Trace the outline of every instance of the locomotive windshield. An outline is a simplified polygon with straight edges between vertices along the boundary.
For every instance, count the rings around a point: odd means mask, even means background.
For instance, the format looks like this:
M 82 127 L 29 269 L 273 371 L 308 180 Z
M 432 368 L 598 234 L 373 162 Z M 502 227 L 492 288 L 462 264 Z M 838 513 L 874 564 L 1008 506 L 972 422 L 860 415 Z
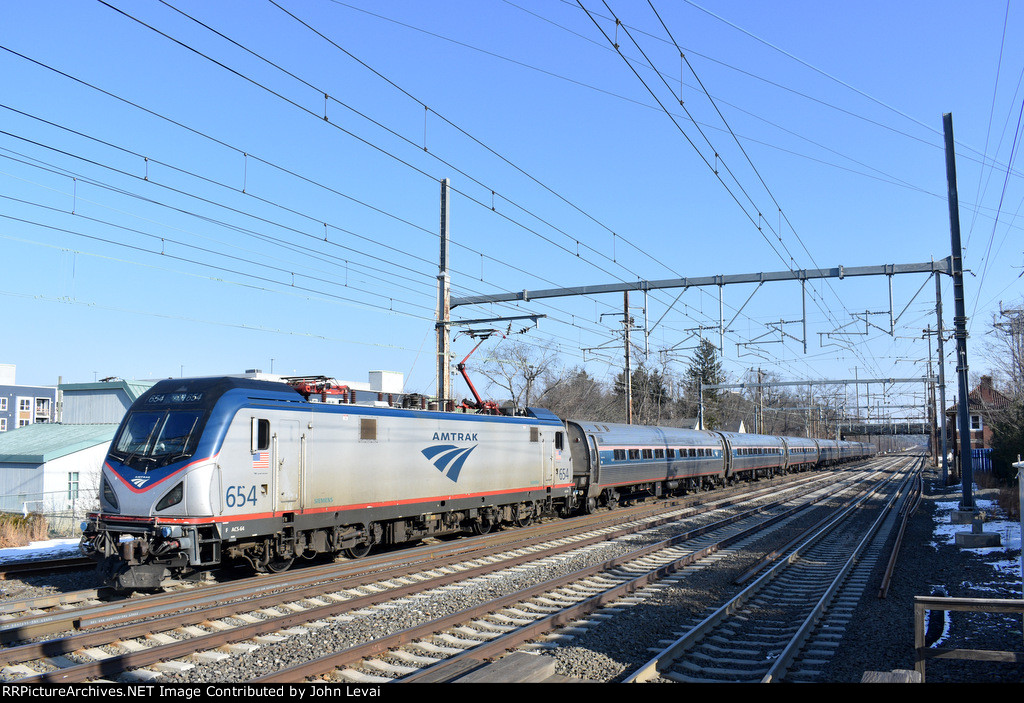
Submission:
M 155 469 L 193 455 L 200 436 L 199 428 L 204 414 L 203 410 L 159 410 L 155 409 L 131 412 L 121 427 L 111 447 L 110 455 L 125 465 L 142 470 Z

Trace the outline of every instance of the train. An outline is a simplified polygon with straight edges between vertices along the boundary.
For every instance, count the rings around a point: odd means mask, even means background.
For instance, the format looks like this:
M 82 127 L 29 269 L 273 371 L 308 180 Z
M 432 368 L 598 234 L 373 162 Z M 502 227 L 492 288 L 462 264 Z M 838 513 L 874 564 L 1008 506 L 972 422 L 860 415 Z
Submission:
M 149 590 L 229 564 L 241 564 L 257 572 L 281 572 L 298 560 L 326 555 L 361 558 L 375 548 L 465 531 L 482 534 L 503 526 L 523 526 L 543 515 L 570 516 L 647 497 L 679 494 L 792 471 L 818 468 L 873 455 L 873 445 L 854 442 L 581 421 L 560 418 L 547 409 L 533 408 L 503 413 L 439 410 L 414 396 L 356 401 L 356 392 L 325 377 L 263 381 L 242 376 L 160 380 L 132 404 L 115 433 L 101 471 L 98 511 L 89 513 L 82 525 L 80 551 L 95 560 L 104 583 L 121 590 Z

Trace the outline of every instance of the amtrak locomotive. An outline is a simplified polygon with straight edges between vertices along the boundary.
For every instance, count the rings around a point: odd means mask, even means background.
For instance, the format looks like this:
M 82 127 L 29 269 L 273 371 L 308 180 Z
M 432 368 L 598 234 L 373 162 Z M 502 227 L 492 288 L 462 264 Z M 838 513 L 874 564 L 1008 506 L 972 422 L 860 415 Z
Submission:
M 570 421 L 538 408 L 514 416 L 393 407 L 389 403 L 355 404 L 353 394 L 327 382 L 275 382 L 228 377 L 160 381 L 131 406 L 113 439 L 102 471 L 99 512 L 87 516 L 80 550 L 97 560 L 105 581 L 123 590 L 157 588 L 168 578 L 183 578 L 228 562 L 246 562 L 257 571 L 282 571 L 300 557 L 343 553 L 355 558 L 375 547 L 465 530 L 483 533 L 504 524 L 525 525 L 541 514 L 567 515 L 648 495 L 661 495 L 713 487 L 729 481 L 807 469 L 871 455 L 874 447 L 860 443 Z

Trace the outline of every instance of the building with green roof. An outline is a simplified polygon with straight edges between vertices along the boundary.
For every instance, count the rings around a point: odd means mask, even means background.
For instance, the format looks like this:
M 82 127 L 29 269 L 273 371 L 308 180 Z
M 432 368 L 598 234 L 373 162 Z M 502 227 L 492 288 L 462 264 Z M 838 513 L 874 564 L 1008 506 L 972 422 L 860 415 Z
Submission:
M 0 512 L 40 512 L 50 518 L 51 527 L 56 519 L 65 518 L 68 525 L 77 525 L 77 521 L 86 511 L 96 509 L 101 468 L 111 441 L 121 420 L 129 407 L 154 382 L 108 379 L 92 383 L 63 384 L 59 386 L 59 423 L 31 424 L 0 434 Z
M 100 468 L 118 425 L 110 423 L 69 425 L 52 423 L 35 423 L 0 435 L 0 511 L 9 512 L 54 514 L 72 510 L 77 513 L 96 507 Z

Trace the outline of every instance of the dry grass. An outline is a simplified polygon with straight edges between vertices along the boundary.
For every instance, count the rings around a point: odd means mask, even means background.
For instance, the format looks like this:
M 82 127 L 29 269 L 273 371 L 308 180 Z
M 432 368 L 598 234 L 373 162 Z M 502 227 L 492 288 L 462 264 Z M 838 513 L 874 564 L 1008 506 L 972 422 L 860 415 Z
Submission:
M 1000 507 L 1005 513 L 1009 519 L 1020 521 L 1020 500 L 1017 486 L 1005 486 L 1000 488 L 998 493 L 997 502 Z
M 1017 484 L 1013 482 L 1008 485 L 1006 481 L 999 479 L 993 472 L 987 471 L 974 473 L 975 484 L 981 488 L 998 488 L 996 502 L 1009 520 L 1020 520 L 1020 501 Z
M 0 514 L 0 548 L 24 546 L 33 541 L 45 540 L 48 536 L 48 527 L 46 518 L 38 514 L 31 514 L 26 517 L 19 514 Z

